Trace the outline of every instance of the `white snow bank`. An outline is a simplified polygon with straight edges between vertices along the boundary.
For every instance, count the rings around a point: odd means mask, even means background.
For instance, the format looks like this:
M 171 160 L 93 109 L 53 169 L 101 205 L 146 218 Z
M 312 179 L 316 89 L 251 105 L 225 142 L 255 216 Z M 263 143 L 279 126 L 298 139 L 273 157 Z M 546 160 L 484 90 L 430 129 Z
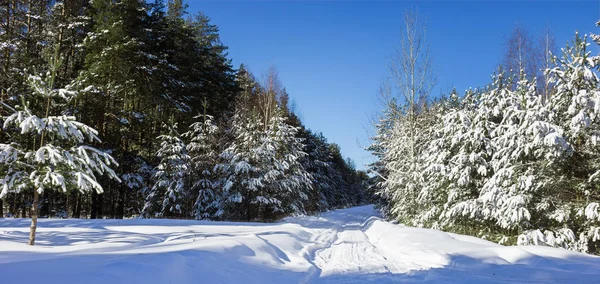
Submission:
M 488 283 L 587 283 L 596 281 L 600 275 L 600 258 L 559 249 L 543 247 L 505 247 L 476 238 L 426 229 L 410 228 L 382 221 L 371 205 L 326 213 L 318 217 L 304 217 L 290 218 L 275 224 L 189 221 L 171 220 L 39 220 L 36 247 L 25 246 L 28 237 L 29 219 L 0 219 L 0 272 L 2 283 L 209 283 L 361 283 L 365 282 Z

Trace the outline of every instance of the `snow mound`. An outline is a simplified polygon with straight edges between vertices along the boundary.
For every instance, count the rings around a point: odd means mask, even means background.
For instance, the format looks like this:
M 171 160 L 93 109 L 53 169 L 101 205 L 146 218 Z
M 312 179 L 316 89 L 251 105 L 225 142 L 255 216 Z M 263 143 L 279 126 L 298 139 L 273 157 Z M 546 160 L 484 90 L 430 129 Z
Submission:
M 223 283 L 359 283 L 370 282 L 385 283 L 408 282 L 443 283 L 583 283 L 595 281 L 600 275 L 600 258 L 560 249 L 528 246 L 506 247 L 472 237 L 425 229 L 411 228 L 383 221 L 371 205 L 324 213 L 317 217 L 294 217 L 275 224 L 165 220 L 40 220 L 36 247 L 25 246 L 28 235 L 29 219 L 0 219 L 0 273 L 4 283 Z

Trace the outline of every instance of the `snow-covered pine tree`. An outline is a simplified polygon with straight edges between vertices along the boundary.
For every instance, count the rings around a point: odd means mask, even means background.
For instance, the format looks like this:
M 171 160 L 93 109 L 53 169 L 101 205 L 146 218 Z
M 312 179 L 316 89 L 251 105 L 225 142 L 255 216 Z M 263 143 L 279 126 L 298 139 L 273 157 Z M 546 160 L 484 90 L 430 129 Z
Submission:
M 142 210 L 145 204 L 145 197 L 151 193 L 152 179 L 155 174 L 155 169 L 145 160 L 140 157 L 133 157 L 133 161 L 127 161 L 126 165 L 133 168 L 123 171 L 126 172 L 120 176 L 123 183 L 129 190 L 129 195 L 131 196 L 130 207 L 126 208 L 124 213 L 130 216 L 139 215 L 137 216 L 143 215 Z
M 223 175 L 219 183 L 223 185 L 222 190 L 222 206 L 221 210 L 217 215 L 225 219 L 234 220 L 252 220 L 255 214 L 250 201 L 259 189 L 263 185 L 261 181 L 261 172 L 258 166 L 258 160 L 256 148 L 260 145 L 263 127 L 260 119 L 254 114 L 245 115 L 238 109 L 230 121 L 230 133 L 233 137 L 227 148 L 220 153 L 221 162 L 216 166 L 216 170 L 223 172 Z
M 488 209 L 483 211 L 485 219 L 490 218 L 500 227 L 499 233 L 500 242 L 506 242 L 515 243 L 515 235 L 533 226 L 537 227 L 541 226 L 535 202 L 547 194 L 555 194 L 547 191 L 555 177 L 548 173 L 553 163 L 558 159 L 571 151 L 570 147 L 562 137 L 562 129 L 552 124 L 547 122 L 548 111 L 544 108 L 543 99 L 538 93 L 536 79 L 527 80 L 522 71 L 519 79 L 516 84 L 516 89 L 503 92 L 490 92 L 489 97 L 483 96 L 482 99 L 490 100 L 495 107 L 496 115 L 501 121 L 496 124 L 491 134 L 494 151 L 490 162 L 493 172 L 483 185 L 478 201 L 482 202 L 482 207 Z
M 188 184 L 188 178 L 190 167 L 190 158 L 187 152 L 186 146 L 177 130 L 177 124 L 173 123 L 170 125 L 162 125 L 167 129 L 167 133 L 156 137 L 161 141 L 159 150 L 155 154 L 160 159 L 160 163 L 155 169 L 154 180 L 154 184 L 146 198 L 146 203 L 142 211 L 142 217 L 159 216 L 159 217 L 168 216 L 185 216 L 184 208 L 186 200 L 190 196 L 186 196 Z
M 486 106 L 479 104 L 479 90 L 468 90 L 461 99 L 456 92 L 451 94 L 449 99 L 445 101 L 437 129 L 432 136 L 434 137 L 426 153 L 427 168 L 426 175 L 428 182 L 423 186 L 421 200 L 431 199 L 435 202 L 430 215 L 439 214 L 438 220 L 433 220 L 432 227 L 444 229 L 462 233 L 477 234 L 480 227 L 474 225 L 480 222 L 474 222 L 480 212 L 475 201 L 486 176 L 490 170 L 488 164 L 491 153 L 488 126 L 488 114 Z
M 300 161 L 307 154 L 303 151 L 305 147 L 303 139 L 297 137 L 298 128 L 289 125 L 282 109 L 277 107 L 271 117 L 267 132 L 263 142 L 264 152 L 268 153 L 264 166 L 264 180 L 267 184 L 267 188 L 266 192 L 268 196 L 262 196 L 265 198 L 257 198 L 257 203 L 262 203 L 265 209 L 265 216 L 269 219 L 275 218 L 280 214 L 291 214 L 306 213 L 305 204 L 308 198 L 308 194 L 312 188 L 312 176 L 304 167 Z
M 77 190 L 83 193 L 92 191 L 102 193 L 103 189 L 96 179 L 97 174 L 105 174 L 112 179 L 120 180 L 110 167 L 118 163 L 107 153 L 87 145 L 84 143 L 100 142 L 96 130 L 78 121 L 72 116 L 57 111 L 78 94 L 69 84 L 63 88 L 56 88 L 55 82 L 61 61 L 56 54 L 49 61 L 48 72 L 42 75 L 29 75 L 27 80 L 30 92 L 26 95 L 20 97 L 20 103 L 12 106 L 2 102 L 2 106 L 10 111 L 10 115 L 4 117 L 3 129 L 9 138 L 10 143 L 0 143 L 0 163 L 7 169 L 0 180 L 2 187 L 0 199 L 9 193 L 33 190 L 33 199 L 31 213 L 32 223 L 28 245 L 34 245 L 38 214 L 39 196 L 46 190 L 57 190 L 63 192 Z M 34 105 L 37 101 L 41 105 Z
M 584 211 L 578 205 L 577 216 L 584 219 L 580 233 L 580 248 L 583 244 L 587 245 L 585 252 L 592 249 L 596 254 L 600 245 L 600 197 L 600 142 L 600 81 L 597 74 L 600 69 L 600 54 L 592 55 L 583 43 L 579 47 L 580 51 L 569 60 L 563 60 L 560 68 L 572 71 L 563 73 L 562 89 L 573 94 L 571 104 L 568 110 L 571 116 L 572 142 L 578 153 L 587 160 L 583 167 L 586 171 L 579 189 L 583 191 L 586 205 Z M 600 47 L 600 35 L 592 34 L 591 37 L 596 45 Z M 568 67 L 570 62 L 580 62 L 579 68 Z M 566 78 L 572 78 L 570 84 L 564 84 Z M 567 77 L 572 72 L 579 76 Z M 600 27 L 600 21 L 595 24 Z M 559 70 L 557 77 L 561 74 Z
M 330 175 L 334 172 L 331 163 L 331 157 L 328 150 L 328 145 L 326 139 L 322 133 L 317 134 L 313 133 L 309 130 L 302 130 L 306 146 L 305 150 L 307 154 L 302 160 L 303 167 L 312 174 L 312 181 L 313 189 L 309 193 L 309 202 L 306 207 L 307 212 L 319 212 L 331 209 L 335 200 L 330 197 L 336 190 L 334 183 Z
M 350 186 L 348 178 L 349 177 L 348 168 L 345 160 L 341 152 L 341 147 L 335 143 L 330 143 L 327 150 L 331 158 L 330 168 L 328 172 L 328 177 L 332 185 L 332 191 L 326 193 L 326 195 L 328 202 L 332 208 L 346 208 L 352 205 L 352 196 L 350 193 Z
M 304 140 L 306 154 L 302 160 L 302 164 L 305 170 L 310 173 L 312 189 L 308 191 L 309 198 L 305 206 L 307 212 L 316 212 L 339 208 L 343 208 L 357 204 L 363 196 L 365 185 L 359 179 L 363 177 L 356 173 L 355 169 L 349 165 L 348 161 L 343 159 L 338 144 L 329 144 L 322 133 L 315 134 L 310 131 L 302 130 L 303 134 L 300 135 Z
M 230 145 L 221 154 L 222 162 L 217 166 L 217 170 L 223 171 L 223 205 L 224 215 L 229 219 L 267 219 L 272 220 L 282 214 L 304 213 L 304 203 L 307 198 L 307 193 L 311 186 L 310 176 L 299 161 L 305 154 L 302 150 L 304 146 L 301 140 L 296 137 L 297 128 L 287 124 L 281 110 L 277 109 L 272 113 L 268 126 L 264 126 L 261 118 L 255 113 L 241 115 L 238 110 L 232 121 L 232 131 L 234 138 Z
M 373 148 L 380 152 L 378 165 L 382 180 L 382 196 L 386 197 L 392 217 L 412 225 L 433 227 L 485 237 L 502 243 L 541 244 L 588 252 L 597 252 L 600 245 L 600 146 L 600 90 L 598 72 L 600 56 L 591 56 L 586 38 L 577 36 L 573 44 L 564 49 L 562 58 L 554 57 L 555 67 L 546 71 L 547 82 L 541 84 L 551 91 L 541 96 L 535 79 L 528 80 L 522 72 L 518 81 L 505 77 L 502 71 L 494 77 L 492 85 L 481 91 L 467 93 L 464 98 L 452 98 L 440 106 L 434 105 L 432 109 L 437 115 L 435 119 L 423 121 L 409 118 L 408 106 L 399 109 L 400 117 L 394 119 L 392 127 L 380 124 Z M 410 146 L 419 144 L 412 141 L 423 143 L 428 147 L 418 147 L 416 167 L 410 165 Z M 412 128 L 431 137 L 431 141 L 410 135 Z M 600 36 L 592 35 L 593 40 L 600 45 Z M 417 112 L 419 119 L 426 118 Z M 422 171 L 424 176 L 413 174 Z
M 424 181 L 417 190 L 416 201 L 419 205 L 417 213 L 414 217 L 414 223 L 426 227 L 440 228 L 439 222 L 441 213 L 446 196 L 445 193 L 447 182 L 445 178 L 444 165 L 445 160 L 449 153 L 448 149 L 439 146 L 445 144 L 439 142 L 446 142 L 443 138 L 443 130 L 446 125 L 442 125 L 444 114 L 448 112 L 447 99 L 443 99 L 432 102 L 424 118 L 425 122 L 422 126 L 430 138 L 427 143 L 428 146 L 423 149 L 421 153 L 423 161 L 423 168 L 422 175 Z
M 368 166 L 368 172 L 373 175 L 370 181 L 369 190 L 376 198 L 377 205 L 383 214 L 387 214 L 391 211 L 390 206 L 391 195 L 389 197 L 389 191 L 384 190 L 384 182 L 388 177 L 388 173 L 385 166 L 386 162 L 384 158 L 387 151 L 386 146 L 389 146 L 389 141 L 394 122 L 400 113 L 398 109 L 398 105 L 395 99 L 391 97 L 390 91 L 386 84 L 380 89 L 380 95 L 385 102 L 384 108 L 377 121 L 373 123 L 375 128 L 375 134 L 371 137 L 372 143 L 366 148 L 378 159 Z
M 401 113 L 396 120 L 387 141 L 382 146 L 386 150 L 384 158 L 387 174 L 387 178 L 383 183 L 384 187 L 383 196 L 389 196 L 391 204 L 390 208 L 390 212 L 393 217 L 399 221 L 407 225 L 423 226 L 418 219 L 419 212 L 423 209 L 418 200 L 421 188 L 425 182 L 424 177 L 426 166 L 424 152 L 432 137 L 428 132 L 432 130 L 427 123 L 428 117 L 424 108 L 422 112 L 410 111 L 410 105 L 406 105 L 405 108 L 400 110 Z
M 550 194 L 539 202 L 536 207 L 543 208 L 547 219 L 543 226 L 534 226 L 535 229 L 525 232 L 519 237 L 519 242 L 525 244 L 531 243 L 562 247 L 587 252 L 596 252 L 600 239 L 600 220 L 598 212 L 600 182 L 598 178 L 600 165 L 600 96 L 597 72 L 600 61 L 600 56 L 592 56 L 588 48 L 587 36 L 581 37 L 577 33 L 573 44 L 564 48 L 562 58 L 554 57 L 555 67 L 546 71 L 550 82 L 555 88 L 548 101 L 548 120 L 563 130 L 559 138 L 564 139 L 571 151 L 562 156 L 560 162 L 553 165 L 554 185 Z M 592 34 L 592 39 L 600 45 L 600 37 Z
M 196 122 L 189 126 L 190 130 L 182 135 L 191 140 L 186 147 L 190 157 L 192 184 L 190 190 L 189 197 L 195 201 L 192 207 L 192 217 L 196 219 L 216 219 L 221 208 L 220 190 L 218 186 L 218 176 L 215 167 L 219 161 L 219 146 L 218 133 L 219 129 L 215 123 L 213 117 L 206 114 L 195 116 Z

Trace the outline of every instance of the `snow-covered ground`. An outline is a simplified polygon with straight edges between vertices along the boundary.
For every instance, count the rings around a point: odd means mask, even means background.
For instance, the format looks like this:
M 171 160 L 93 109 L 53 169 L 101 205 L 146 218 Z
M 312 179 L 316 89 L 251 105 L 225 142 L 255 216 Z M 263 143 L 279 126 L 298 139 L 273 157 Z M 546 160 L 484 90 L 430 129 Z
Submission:
M 381 283 L 404 282 L 448 283 L 589 283 L 600 280 L 600 258 L 559 249 L 544 247 L 505 247 L 476 238 L 426 229 L 410 228 L 386 222 L 379 218 L 371 205 L 325 213 L 318 217 L 289 218 L 276 224 L 155 220 L 40 220 L 35 248 L 25 245 L 28 235 L 29 219 L 0 219 L 0 278 L 3 283 L 285 283 L 353 283 L 374 282 Z

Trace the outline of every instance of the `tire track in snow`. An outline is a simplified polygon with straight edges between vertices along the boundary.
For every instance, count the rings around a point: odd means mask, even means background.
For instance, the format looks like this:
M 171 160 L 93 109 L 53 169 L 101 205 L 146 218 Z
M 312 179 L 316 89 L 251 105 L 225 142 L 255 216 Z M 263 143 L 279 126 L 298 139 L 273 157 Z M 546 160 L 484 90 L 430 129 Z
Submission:
M 317 234 L 317 238 L 312 242 L 316 244 L 308 247 L 305 253 L 305 259 L 313 266 L 309 270 L 306 276 L 301 279 L 298 283 L 311 283 L 320 276 L 322 272 L 322 268 L 316 263 L 316 258 L 320 256 L 321 252 L 325 250 L 330 249 L 333 243 L 337 241 L 339 228 L 335 228 L 332 230 L 325 230 L 329 232 L 326 233 Z
M 388 266 L 388 259 L 382 255 L 376 245 L 371 242 L 365 231 L 374 221 L 380 219 L 373 217 L 367 218 L 363 217 L 350 221 L 345 224 L 337 222 L 332 222 L 332 230 L 328 231 L 328 240 L 319 248 L 313 249 L 306 258 L 315 268 L 308 271 L 308 275 L 298 283 L 309 283 L 318 282 L 318 278 L 338 275 L 342 275 L 350 273 L 390 273 Z M 315 243 L 319 243 L 318 239 L 326 239 L 327 237 L 322 233 L 315 239 Z
M 362 230 L 352 229 L 343 229 L 336 234 L 336 239 L 329 248 L 322 250 L 316 255 L 315 262 L 320 268 L 322 272 L 320 276 L 341 275 L 352 273 L 389 273 L 386 259 L 382 257 L 379 251 L 368 239 L 368 238 Z

